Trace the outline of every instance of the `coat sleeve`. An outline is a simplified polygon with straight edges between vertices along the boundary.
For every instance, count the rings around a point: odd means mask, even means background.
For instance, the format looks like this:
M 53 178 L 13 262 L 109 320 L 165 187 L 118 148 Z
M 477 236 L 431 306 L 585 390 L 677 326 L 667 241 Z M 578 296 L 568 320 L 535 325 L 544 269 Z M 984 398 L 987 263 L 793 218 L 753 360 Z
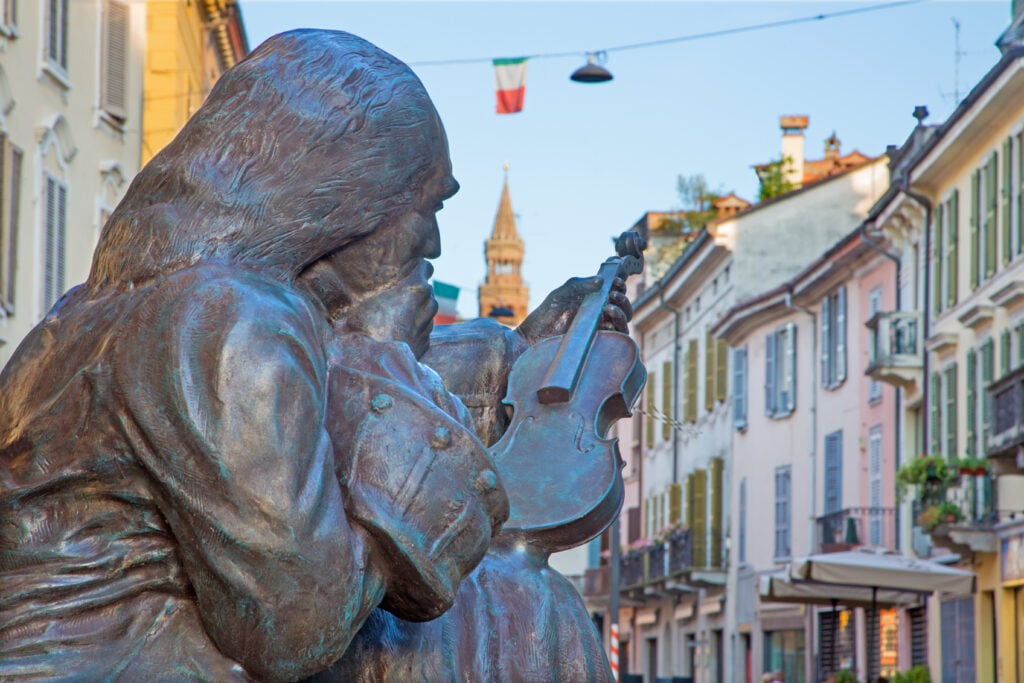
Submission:
M 220 649 L 261 680 L 296 680 L 322 669 L 340 657 L 367 615 L 381 600 L 385 587 L 366 533 L 347 522 L 332 447 L 324 426 L 327 372 L 319 328 L 304 302 L 275 285 L 222 276 L 172 283 L 146 300 L 123 329 L 114 372 L 125 397 L 124 427 L 135 454 L 152 475 L 161 508 L 178 543 L 181 561 L 195 591 L 204 627 Z

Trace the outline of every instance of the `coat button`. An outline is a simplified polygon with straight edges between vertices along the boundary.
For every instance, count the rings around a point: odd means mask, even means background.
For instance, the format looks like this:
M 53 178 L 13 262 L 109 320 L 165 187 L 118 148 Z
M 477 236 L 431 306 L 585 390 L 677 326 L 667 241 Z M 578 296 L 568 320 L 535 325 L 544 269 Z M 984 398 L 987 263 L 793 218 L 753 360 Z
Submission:
M 430 437 L 430 444 L 434 449 L 442 450 L 451 445 L 452 439 L 450 430 L 444 427 L 436 427 Z
M 477 490 L 482 493 L 489 493 L 497 488 L 497 477 L 494 471 L 487 469 L 483 469 L 478 475 L 475 480 L 474 485 Z
M 381 393 L 373 397 L 370 402 L 371 411 L 372 410 L 377 413 L 383 413 L 390 409 L 393 405 L 393 400 L 391 396 L 385 393 Z

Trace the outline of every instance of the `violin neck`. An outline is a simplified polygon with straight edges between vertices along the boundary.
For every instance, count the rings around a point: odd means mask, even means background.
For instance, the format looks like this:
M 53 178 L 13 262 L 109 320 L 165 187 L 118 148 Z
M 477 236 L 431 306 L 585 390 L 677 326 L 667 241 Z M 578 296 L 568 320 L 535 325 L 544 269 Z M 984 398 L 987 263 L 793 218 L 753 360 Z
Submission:
M 602 264 L 597 275 L 603 280 L 600 289 L 587 296 L 581 304 L 569 329 L 563 337 L 554 359 L 536 393 L 541 404 L 565 403 L 569 401 L 575 389 L 583 365 L 588 355 L 614 281 L 618 275 L 619 263 L 614 257 Z

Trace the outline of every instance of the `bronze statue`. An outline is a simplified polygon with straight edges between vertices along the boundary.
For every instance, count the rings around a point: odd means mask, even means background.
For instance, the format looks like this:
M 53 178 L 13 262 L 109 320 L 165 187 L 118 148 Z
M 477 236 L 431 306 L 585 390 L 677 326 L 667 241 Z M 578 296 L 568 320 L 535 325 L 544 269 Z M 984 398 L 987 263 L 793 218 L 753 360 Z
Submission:
M 620 280 L 637 265 L 635 244 L 602 277 L 569 280 L 513 331 L 486 320 L 431 330 L 435 305 L 428 281 L 441 244 L 435 214 L 455 190 L 443 127 L 422 85 L 405 65 L 367 42 L 343 32 L 303 30 L 272 37 L 223 77 L 182 132 L 139 173 L 103 231 L 88 280 L 67 293 L 24 341 L 0 376 L 0 680 L 240 681 L 347 680 L 607 680 L 611 676 L 597 635 L 573 586 L 546 565 L 549 551 L 585 542 L 603 529 L 621 504 L 618 454 L 601 438 L 612 421 L 626 414 L 643 382 L 643 370 L 624 331 L 631 310 Z M 585 341 L 572 393 L 590 396 L 591 416 L 574 405 L 538 439 L 528 420 L 511 431 L 504 399 L 512 367 L 525 376 L 550 360 L 554 337 Z M 611 457 L 596 479 L 573 475 L 575 490 L 529 489 L 531 450 L 545 439 L 574 455 L 565 468 Z M 620 377 L 590 389 L 590 374 Z M 550 523 L 536 513 L 546 507 L 557 511 Z

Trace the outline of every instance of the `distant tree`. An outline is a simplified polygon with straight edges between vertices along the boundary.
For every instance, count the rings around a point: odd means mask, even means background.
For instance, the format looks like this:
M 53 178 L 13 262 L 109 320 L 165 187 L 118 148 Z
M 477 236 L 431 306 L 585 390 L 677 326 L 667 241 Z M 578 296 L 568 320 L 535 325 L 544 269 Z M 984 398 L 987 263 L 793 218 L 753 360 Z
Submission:
M 659 229 L 666 232 L 684 233 L 699 230 L 716 217 L 716 212 L 713 205 L 723 194 L 723 189 L 710 190 L 709 185 L 704 175 L 699 173 L 687 176 L 677 175 L 677 191 L 681 204 L 682 216 L 678 219 L 666 219 Z
M 788 174 L 792 169 L 793 159 L 787 156 L 769 163 L 757 169 L 760 182 L 759 201 L 764 201 L 786 193 L 796 188 L 788 179 Z

